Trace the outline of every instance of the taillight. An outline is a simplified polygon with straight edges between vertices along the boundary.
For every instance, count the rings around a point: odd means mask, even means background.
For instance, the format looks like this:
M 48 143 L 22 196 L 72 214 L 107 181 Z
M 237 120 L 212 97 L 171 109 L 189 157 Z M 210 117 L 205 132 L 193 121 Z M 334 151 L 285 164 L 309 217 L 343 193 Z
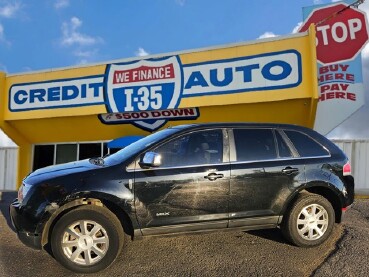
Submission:
M 351 166 L 349 162 L 349 160 L 343 167 L 343 176 L 353 175 L 351 173 Z

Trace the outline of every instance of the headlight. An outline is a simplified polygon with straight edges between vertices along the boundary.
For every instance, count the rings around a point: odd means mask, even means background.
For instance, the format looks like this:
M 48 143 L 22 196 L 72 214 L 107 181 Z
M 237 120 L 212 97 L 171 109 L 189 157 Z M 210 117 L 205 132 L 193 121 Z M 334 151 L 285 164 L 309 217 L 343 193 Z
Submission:
M 18 193 L 18 199 L 19 203 L 22 203 L 23 200 L 26 196 L 30 188 L 30 186 L 24 183 L 23 183 L 21 187 L 19 188 Z

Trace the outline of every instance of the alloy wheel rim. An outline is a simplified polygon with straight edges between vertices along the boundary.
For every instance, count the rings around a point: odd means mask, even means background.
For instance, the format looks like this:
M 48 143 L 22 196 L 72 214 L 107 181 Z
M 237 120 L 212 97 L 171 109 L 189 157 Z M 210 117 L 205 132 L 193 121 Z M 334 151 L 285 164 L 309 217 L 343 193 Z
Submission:
M 81 220 L 69 225 L 65 230 L 62 239 L 62 248 L 65 255 L 69 260 L 76 264 L 89 266 L 95 264 L 101 260 L 106 254 L 109 248 L 109 238 L 106 230 L 101 225 L 94 221 L 88 220 Z
M 327 210 L 322 206 L 318 204 L 313 204 L 306 206 L 302 209 L 297 218 L 297 230 L 300 237 L 306 240 L 313 241 L 321 238 L 325 233 L 328 227 L 329 219 Z

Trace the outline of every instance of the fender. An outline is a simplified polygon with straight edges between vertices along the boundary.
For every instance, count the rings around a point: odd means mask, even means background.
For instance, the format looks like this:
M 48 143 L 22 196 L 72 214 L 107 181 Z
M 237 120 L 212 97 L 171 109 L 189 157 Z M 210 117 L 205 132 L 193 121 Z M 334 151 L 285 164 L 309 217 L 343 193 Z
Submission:
M 282 224 L 283 216 L 287 210 L 294 201 L 299 194 L 305 192 L 318 194 L 328 199 L 332 205 L 335 211 L 336 217 L 336 221 L 337 223 L 341 222 L 342 210 L 344 199 L 342 192 L 329 182 L 315 181 L 311 181 L 299 187 L 288 197 L 281 211 L 280 216 L 278 220 L 278 224 Z
M 133 201 L 123 201 L 114 195 L 93 191 L 91 192 L 84 192 L 70 195 L 62 201 L 59 205 L 55 203 L 51 203 L 46 207 L 45 212 L 40 222 L 37 227 L 36 232 L 42 234 L 41 244 L 43 248 L 49 241 L 50 232 L 58 219 L 70 210 L 82 205 L 88 205 L 105 206 L 115 214 L 122 223 L 126 224 L 123 228 L 128 228 L 130 232 L 139 227 L 136 217 Z

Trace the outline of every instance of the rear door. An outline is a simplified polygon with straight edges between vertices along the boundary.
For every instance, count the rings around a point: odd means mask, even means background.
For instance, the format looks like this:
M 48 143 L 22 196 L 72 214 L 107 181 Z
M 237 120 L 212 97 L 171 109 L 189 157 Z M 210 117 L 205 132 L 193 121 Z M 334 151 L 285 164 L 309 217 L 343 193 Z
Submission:
M 273 225 L 277 223 L 283 205 L 295 186 L 305 181 L 304 170 L 304 162 L 297 158 L 293 150 L 288 145 L 280 133 L 276 130 L 268 128 L 235 128 L 231 137 L 231 169 L 230 192 L 230 202 L 229 206 L 230 212 L 230 227 L 256 225 Z
M 228 221 L 228 205 L 230 170 L 227 133 L 221 129 L 212 129 L 203 131 L 196 131 L 182 135 L 160 146 L 150 150 L 160 154 L 162 158 L 162 164 L 157 168 L 144 169 L 137 167 L 135 171 L 135 192 L 137 216 L 143 234 L 156 234 L 207 229 L 226 228 Z
M 331 160 L 330 158 L 331 156 L 327 148 L 325 147 L 308 135 L 299 131 L 295 130 L 283 130 L 284 134 L 286 135 L 293 145 L 297 152 L 300 158 L 305 163 L 306 182 L 313 182 L 317 180 L 325 180 L 329 183 L 329 178 L 331 175 L 331 165 L 330 167 Z

